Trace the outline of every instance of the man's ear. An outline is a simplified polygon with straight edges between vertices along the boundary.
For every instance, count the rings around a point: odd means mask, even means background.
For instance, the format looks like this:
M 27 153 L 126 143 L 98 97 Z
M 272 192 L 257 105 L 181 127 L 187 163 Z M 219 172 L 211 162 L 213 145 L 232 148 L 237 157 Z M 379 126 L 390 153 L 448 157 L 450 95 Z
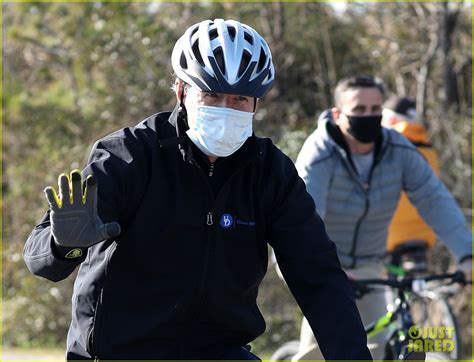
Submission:
M 176 79 L 175 82 L 176 97 L 178 102 L 181 100 L 185 101 L 184 100 L 184 86 L 183 82 L 179 79 Z
M 174 86 L 176 98 L 179 103 L 180 98 L 179 94 L 180 95 L 182 90 L 182 86 L 181 82 L 177 79 L 176 78 Z
M 337 125 L 339 121 L 340 112 L 338 108 L 334 107 L 331 110 L 333 122 L 334 121 Z

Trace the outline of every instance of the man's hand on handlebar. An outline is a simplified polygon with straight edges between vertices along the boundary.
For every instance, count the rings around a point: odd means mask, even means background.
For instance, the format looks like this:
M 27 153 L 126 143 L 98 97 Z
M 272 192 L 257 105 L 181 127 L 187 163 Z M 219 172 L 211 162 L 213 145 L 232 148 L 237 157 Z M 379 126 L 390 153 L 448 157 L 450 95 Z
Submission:
M 472 282 L 472 257 L 471 257 L 464 259 L 459 265 L 458 269 L 464 273 L 465 280 L 467 284 L 471 284 Z

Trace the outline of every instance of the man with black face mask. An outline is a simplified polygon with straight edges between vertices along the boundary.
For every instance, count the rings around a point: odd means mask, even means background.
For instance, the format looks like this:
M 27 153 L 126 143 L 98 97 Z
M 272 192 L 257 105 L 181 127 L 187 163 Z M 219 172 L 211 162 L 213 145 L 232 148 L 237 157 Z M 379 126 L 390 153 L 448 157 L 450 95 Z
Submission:
M 359 76 L 341 80 L 335 90 L 335 107 L 320 116 L 317 129 L 306 141 L 297 159 L 296 167 L 315 203 L 318 214 L 323 218 L 330 238 L 336 243 L 338 255 L 345 270 L 354 278 L 380 278 L 384 273 L 383 257 L 386 252 L 386 242 L 389 223 L 397 206 L 401 191 L 405 191 L 413 205 L 455 256 L 467 278 L 471 279 L 472 236 L 466 225 L 462 212 L 449 192 L 435 175 L 427 162 L 411 143 L 396 131 L 381 127 L 384 90 L 382 84 L 371 77 Z M 357 302 L 364 324 L 371 322 L 386 312 L 385 296 L 381 293 L 371 293 Z M 373 337 L 368 337 L 373 359 L 384 359 L 383 343 L 385 336 L 382 332 Z M 313 341 L 308 325 L 304 320 L 299 359 L 319 359 L 317 354 L 301 355 Z

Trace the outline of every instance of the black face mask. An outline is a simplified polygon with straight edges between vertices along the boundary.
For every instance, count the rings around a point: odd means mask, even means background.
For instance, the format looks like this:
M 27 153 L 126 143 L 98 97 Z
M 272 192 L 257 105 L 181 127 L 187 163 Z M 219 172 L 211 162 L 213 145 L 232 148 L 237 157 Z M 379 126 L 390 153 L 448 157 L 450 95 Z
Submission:
M 350 116 L 346 115 L 349 121 L 350 127 L 348 131 L 356 140 L 362 143 L 370 143 L 375 141 L 381 132 L 381 125 L 382 115 L 366 116 Z

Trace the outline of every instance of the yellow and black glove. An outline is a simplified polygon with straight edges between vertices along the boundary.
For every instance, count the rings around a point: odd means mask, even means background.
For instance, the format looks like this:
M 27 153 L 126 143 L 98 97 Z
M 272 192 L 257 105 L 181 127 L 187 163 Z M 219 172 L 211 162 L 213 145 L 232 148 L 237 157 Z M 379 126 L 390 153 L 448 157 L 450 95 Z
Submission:
M 66 247 L 86 248 L 102 241 L 108 239 L 118 236 L 121 230 L 120 225 L 116 222 L 104 224 L 100 219 L 97 212 L 97 184 L 93 176 L 89 175 L 83 184 L 81 173 L 77 170 L 73 170 L 68 178 L 66 174 L 61 174 L 58 179 L 59 189 L 59 197 L 53 187 L 48 187 L 44 189 L 50 208 L 51 231 L 55 241 L 58 245 Z

